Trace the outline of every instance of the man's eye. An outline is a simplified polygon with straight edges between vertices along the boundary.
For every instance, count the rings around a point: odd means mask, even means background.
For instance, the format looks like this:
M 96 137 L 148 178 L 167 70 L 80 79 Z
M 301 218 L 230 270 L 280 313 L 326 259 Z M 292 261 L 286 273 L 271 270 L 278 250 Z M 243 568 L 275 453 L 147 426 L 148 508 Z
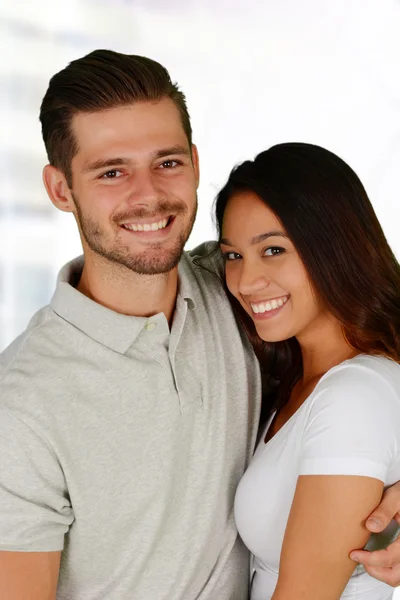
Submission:
M 285 252 L 285 249 L 280 247 L 269 247 L 264 251 L 264 255 L 269 256 L 274 256 L 279 255 Z
M 160 167 L 163 169 L 169 169 L 174 168 L 180 164 L 182 164 L 175 160 L 169 159 L 171 160 L 167 160 L 162 163 L 161 163 Z
M 101 176 L 102 179 L 111 179 L 116 178 L 122 175 L 122 172 L 119 170 L 114 169 L 108 171 Z

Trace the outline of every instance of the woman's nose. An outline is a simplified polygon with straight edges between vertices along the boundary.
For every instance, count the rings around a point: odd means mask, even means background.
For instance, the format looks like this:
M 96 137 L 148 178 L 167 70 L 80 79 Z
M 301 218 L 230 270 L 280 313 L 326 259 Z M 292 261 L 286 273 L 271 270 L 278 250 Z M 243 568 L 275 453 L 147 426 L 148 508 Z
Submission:
M 261 292 L 270 285 L 270 281 L 265 272 L 265 269 L 261 269 L 254 267 L 244 265 L 241 272 L 239 282 L 239 292 L 243 295 L 249 295 Z

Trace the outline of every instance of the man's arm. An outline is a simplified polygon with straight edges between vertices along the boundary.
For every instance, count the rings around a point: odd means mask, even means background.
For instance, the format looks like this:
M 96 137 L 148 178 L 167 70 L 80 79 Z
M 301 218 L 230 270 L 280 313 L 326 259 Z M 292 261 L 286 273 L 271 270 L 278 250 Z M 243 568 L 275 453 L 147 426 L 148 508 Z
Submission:
M 355 546 L 362 547 L 366 542 L 370 534 L 365 526 L 365 522 L 372 509 L 379 503 L 383 489 L 383 484 L 380 480 L 369 477 L 340 475 L 304 475 L 299 477 L 282 547 L 278 583 L 271 600 L 338 600 L 347 584 L 356 565 L 349 557 L 349 550 Z
M 58 578 L 61 552 L 16 552 L 0 551 L 0 598 L 8 600 L 55 600 Z
M 73 521 L 74 516 L 63 471 L 59 461 L 53 450 L 45 440 L 29 426 L 8 411 L 0 408 L 0 600 L 55 600 L 61 552 L 64 544 L 64 537 Z
M 351 559 L 363 564 L 367 572 L 373 577 L 394 587 L 400 585 L 400 536 L 385 549 L 371 552 L 361 550 L 353 551 L 350 555 Z M 382 501 L 375 511 L 370 515 L 366 522 L 366 526 L 369 531 L 373 533 L 379 533 L 385 529 L 393 519 L 400 525 L 400 481 L 394 485 L 385 491 Z

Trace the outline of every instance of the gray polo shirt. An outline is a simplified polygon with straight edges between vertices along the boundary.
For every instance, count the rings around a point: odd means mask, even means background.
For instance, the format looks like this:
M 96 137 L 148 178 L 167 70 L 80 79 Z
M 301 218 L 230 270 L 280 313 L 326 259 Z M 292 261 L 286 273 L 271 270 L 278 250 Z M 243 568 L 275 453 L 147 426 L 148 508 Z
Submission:
M 57 600 L 246 600 L 248 580 L 248 554 L 237 536 L 233 515 L 234 492 L 253 451 L 259 414 L 260 378 L 256 359 L 245 337 L 240 333 L 218 278 L 211 271 L 221 268 L 217 258 L 200 258 L 211 249 L 204 246 L 184 255 L 179 265 L 179 288 L 171 332 L 163 313 L 150 318 L 130 317 L 116 313 L 88 299 L 72 286 L 83 266 L 80 258 L 63 267 L 51 304 L 36 313 L 26 330 L 0 357 L 0 551 L 62 551 Z

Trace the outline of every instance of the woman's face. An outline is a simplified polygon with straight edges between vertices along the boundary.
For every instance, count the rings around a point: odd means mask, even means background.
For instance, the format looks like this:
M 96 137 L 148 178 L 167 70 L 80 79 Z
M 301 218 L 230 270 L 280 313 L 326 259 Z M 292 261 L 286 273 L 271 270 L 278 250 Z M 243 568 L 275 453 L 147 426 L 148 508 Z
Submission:
M 308 337 L 318 330 L 327 317 L 322 305 L 314 292 L 306 271 L 295 248 L 276 216 L 257 195 L 251 192 L 238 192 L 230 198 L 227 204 L 222 223 L 221 248 L 226 260 L 225 270 L 227 286 L 253 320 L 258 334 L 265 341 L 274 342 L 288 339 L 294 336 L 301 342 L 301 338 Z

